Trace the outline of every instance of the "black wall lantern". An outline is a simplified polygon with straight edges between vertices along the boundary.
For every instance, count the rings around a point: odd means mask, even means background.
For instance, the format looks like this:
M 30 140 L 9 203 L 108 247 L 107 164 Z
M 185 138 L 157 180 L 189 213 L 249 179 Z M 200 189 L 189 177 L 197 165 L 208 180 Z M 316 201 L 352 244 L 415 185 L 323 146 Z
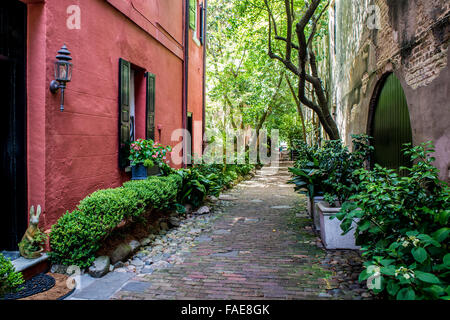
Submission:
M 64 109 L 64 91 L 66 87 L 66 83 L 71 81 L 72 73 L 72 63 L 70 62 L 72 59 L 66 45 L 63 45 L 61 49 L 58 51 L 58 55 L 56 57 L 57 61 L 55 63 L 55 80 L 52 80 L 50 84 L 50 91 L 55 94 L 61 88 L 61 102 L 60 111 L 62 112 Z

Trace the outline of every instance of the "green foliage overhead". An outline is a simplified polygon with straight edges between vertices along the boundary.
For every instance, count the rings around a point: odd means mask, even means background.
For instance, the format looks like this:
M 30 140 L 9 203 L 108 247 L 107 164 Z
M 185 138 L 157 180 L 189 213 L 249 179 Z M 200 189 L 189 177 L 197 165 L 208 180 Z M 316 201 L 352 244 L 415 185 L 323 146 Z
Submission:
M 209 17 L 208 21 L 207 74 L 208 101 L 207 106 L 207 124 L 209 128 L 221 131 L 234 128 L 257 128 L 265 113 L 269 114 L 263 124 L 266 129 L 280 129 L 280 139 L 288 142 L 292 137 L 301 135 L 301 125 L 296 106 L 285 80 L 283 79 L 281 86 L 277 89 L 277 84 L 284 71 L 282 67 L 267 56 L 268 27 L 267 13 L 258 1 L 235 0 L 225 1 L 213 0 L 208 3 Z

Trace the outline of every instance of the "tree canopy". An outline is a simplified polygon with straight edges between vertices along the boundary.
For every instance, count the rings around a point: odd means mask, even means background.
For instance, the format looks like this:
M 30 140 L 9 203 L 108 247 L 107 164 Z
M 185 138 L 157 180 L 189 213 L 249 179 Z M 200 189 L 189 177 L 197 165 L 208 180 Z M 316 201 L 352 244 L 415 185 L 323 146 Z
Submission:
M 207 124 L 209 128 L 221 131 L 236 129 L 278 129 L 282 140 L 289 142 L 293 139 L 306 139 L 306 135 L 314 131 L 314 117 L 307 117 L 304 102 L 299 95 L 299 74 L 293 72 L 272 55 L 286 58 L 285 39 L 289 38 L 288 30 L 295 30 L 294 26 L 283 23 L 286 15 L 286 2 L 292 7 L 291 16 L 295 18 L 303 16 L 309 7 L 305 0 L 231 0 L 227 1 L 209 0 L 207 55 L 207 87 L 208 91 L 207 102 L 208 114 Z M 306 24 L 305 35 L 312 34 L 310 47 L 317 47 L 327 34 L 327 16 L 319 13 L 315 23 L 313 19 Z M 317 93 L 311 83 L 305 83 L 305 97 L 317 103 Z M 316 56 L 319 65 L 327 58 L 321 50 Z M 325 12 L 327 4 L 319 0 L 318 11 Z M 292 49 L 290 55 L 293 62 L 298 58 L 298 50 Z M 298 44 L 293 39 L 291 48 L 298 48 Z M 272 30 L 277 27 L 276 35 Z M 325 86 L 322 93 L 326 92 Z

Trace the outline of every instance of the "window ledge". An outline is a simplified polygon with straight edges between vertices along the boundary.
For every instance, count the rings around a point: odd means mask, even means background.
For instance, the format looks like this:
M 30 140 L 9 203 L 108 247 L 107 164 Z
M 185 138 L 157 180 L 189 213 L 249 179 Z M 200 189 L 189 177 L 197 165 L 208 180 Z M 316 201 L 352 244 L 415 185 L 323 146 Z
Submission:
M 199 40 L 195 34 L 194 32 L 193 39 L 194 43 L 199 47 L 201 47 L 201 44 Z

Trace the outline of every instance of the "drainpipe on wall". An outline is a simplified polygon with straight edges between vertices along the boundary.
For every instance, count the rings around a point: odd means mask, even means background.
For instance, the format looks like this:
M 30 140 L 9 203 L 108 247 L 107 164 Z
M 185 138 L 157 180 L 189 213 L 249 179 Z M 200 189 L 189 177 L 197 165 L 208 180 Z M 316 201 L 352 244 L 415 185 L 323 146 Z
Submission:
M 207 30 L 207 0 L 204 0 L 203 8 L 204 12 L 203 17 L 204 15 L 203 24 L 203 78 L 203 86 L 202 107 L 202 155 L 204 151 L 206 146 L 205 145 L 206 141 L 204 141 L 205 129 L 205 108 L 206 84 L 205 79 L 206 81 L 206 60 Z
M 189 53 L 189 9 L 190 1 L 186 0 L 184 7 L 184 56 L 183 65 L 184 69 L 183 76 L 183 88 L 182 124 L 183 129 L 187 131 L 187 121 L 188 99 L 188 75 Z M 187 138 L 184 131 L 183 136 L 183 167 L 186 168 L 187 156 L 186 152 L 187 148 Z

